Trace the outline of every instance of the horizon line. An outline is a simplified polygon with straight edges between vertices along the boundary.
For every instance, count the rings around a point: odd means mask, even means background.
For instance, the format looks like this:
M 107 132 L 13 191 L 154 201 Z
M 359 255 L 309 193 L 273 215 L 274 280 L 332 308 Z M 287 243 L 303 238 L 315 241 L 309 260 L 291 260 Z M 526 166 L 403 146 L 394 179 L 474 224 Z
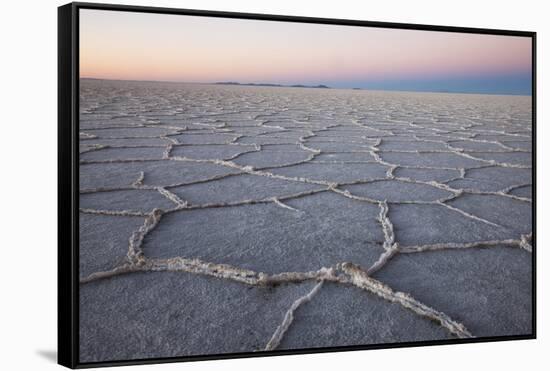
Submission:
M 290 85 L 278 83 L 266 83 L 258 82 L 246 83 L 230 80 L 215 82 L 202 82 L 188 81 L 166 80 L 151 80 L 147 79 L 143 80 L 135 79 L 111 78 L 91 77 L 79 76 L 79 79 L 92 80 L 117 81 L 132 82 L 164 83 L 183 84 L 211 85 L 234 86 L 262 87 L 271 88 L 299 88 L 321 90 L 328 90 L 316 88 L 312 85 L 308 84 L 296 83 L 291 85 L 305 85 L 300 87 L 294 87 Z M 428 90 L 384 89 L 376 89 L 360 87 L 333 87 L 319 82 L 317 85 L 325 85 L 328 89 L 339 90 L 371 91 L 394 92 L 423 93 L 452 94 L 485 95 L 510 96 L 515 96 L 532 97 L 532 91 L 527 94 L 513 93 L 507 93 L 503 92 L 499 93 L 463 91 L 439 90 Z M 270 85 L 257 86 L 260 84 L 272 84 Z M 226 82 L 230 82 L 235 84 L 226 84 Z

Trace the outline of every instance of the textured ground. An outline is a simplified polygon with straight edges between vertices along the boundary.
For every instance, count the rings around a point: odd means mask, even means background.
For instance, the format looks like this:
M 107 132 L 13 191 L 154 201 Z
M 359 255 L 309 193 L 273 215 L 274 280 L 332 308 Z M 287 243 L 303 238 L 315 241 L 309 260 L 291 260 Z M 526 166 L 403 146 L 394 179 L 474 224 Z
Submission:
M 80 148 L 80 354 L 82 362 L 413 341 L 531 333 L 531 101 L 529 97 L 377 92 L 349 90 L 244 87 L 82 80 L 81 85 Z

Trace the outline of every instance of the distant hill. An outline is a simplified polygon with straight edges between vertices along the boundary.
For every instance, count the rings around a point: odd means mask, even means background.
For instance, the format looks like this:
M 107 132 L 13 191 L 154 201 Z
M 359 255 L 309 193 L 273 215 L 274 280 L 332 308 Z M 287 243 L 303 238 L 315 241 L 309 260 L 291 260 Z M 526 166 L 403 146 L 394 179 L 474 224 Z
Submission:
M 304 85 L 300 84 L 288 85 L 268 83 L 242 83 L 230 81 L 226 81 L 228 82 L 215 82 L 215 84 L 220 85 L 228 85 L 251 86 L 274 87 L 285 87 L 308 88 L 314 88 L 329 89 L 330 87 L 322 84 L 316 85 Z

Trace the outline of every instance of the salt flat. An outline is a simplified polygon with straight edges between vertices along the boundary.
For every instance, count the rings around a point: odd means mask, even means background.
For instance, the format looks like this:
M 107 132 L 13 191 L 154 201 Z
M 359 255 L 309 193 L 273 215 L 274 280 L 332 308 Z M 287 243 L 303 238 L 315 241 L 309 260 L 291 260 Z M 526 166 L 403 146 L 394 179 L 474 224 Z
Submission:
M 376 91 L 81 80 L 80 111 L 80 360 L 84 362 L 242 352 L 524 334 L 531 334 L 532 258 L 531 97 L 428 93 L 380 92 Z

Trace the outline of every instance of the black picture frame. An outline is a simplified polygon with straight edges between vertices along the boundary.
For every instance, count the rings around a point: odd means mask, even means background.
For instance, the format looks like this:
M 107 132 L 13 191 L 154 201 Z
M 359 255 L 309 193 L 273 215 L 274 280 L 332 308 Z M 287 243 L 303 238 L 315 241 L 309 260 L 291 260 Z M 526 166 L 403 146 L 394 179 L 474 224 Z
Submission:
M 166 8 L 88 3 L 72 3 L 58 7 L 58 363 L 69 368 L 80 368 L 207 360 L 250 357 L 260 357 L 281 355 L 347 351 L 373 349 L 472 343 L 530 339 L 536 339 L 536 120 L 536 105 L 537 101 L 536 88 L 536 32 L 398 23 L 259 14 Z M 525 335 L 427 341 L 291 350 L 280 350 L 260 352 L 189 356 L 184 357 L 139 359 L 84 363 L 79 362 L 79 232 L 78 225 L 79 193 L 78 188 L 79 166 L 79 13 L 80 9 L 110 10 L 115 11 L 185 15 L 256 20 L 271 20 L 321 24 L 358 26 L 396 29 L 436 31 L 479 34 L 519 36 L 531 38 L 532 46 L 532 171 L 533 182 L 532 217 L 533 222 L 532 253 L 532 333 Z

